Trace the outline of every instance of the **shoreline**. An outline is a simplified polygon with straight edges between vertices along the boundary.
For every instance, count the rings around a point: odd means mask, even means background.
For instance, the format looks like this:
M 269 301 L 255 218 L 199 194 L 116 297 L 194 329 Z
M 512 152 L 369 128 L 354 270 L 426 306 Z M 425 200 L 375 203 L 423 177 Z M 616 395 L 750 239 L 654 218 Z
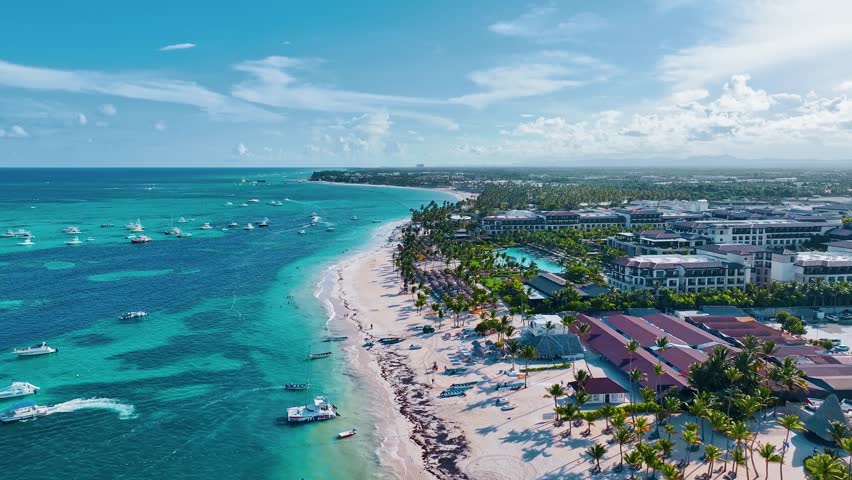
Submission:
M 327 181 L 311 181 L 306 179 L 302 182 L 309 183 L 342 186 L 359 187 L 377 187 L 403 189 L 427 191 L 431 192 L 438 191 L 455 197 L 458 202 L 477 197 L 476 193 L 462 191 L 448 187 L 438 187 L 434 188 L 426 187 L 416 187 L 389 185 L 380 184 L 360 183 L 333 182 Z

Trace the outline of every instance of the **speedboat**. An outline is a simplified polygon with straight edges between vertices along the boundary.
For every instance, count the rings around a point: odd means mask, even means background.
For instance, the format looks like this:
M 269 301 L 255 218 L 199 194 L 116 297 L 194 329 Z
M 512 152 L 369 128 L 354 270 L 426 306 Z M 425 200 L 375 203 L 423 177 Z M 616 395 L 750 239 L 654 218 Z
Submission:
M 209 222 L 205 222 L 200 228 L 200 229 L 205 230 L 209 230 L 213 228 L 210 224 Z
M 226 226 L 229 228 L 235 228 L 239 226 L 240 225 L 236 222 L 231 222 Z
M 248 223 L 244 228 L 244 230 L 246 230 L 250 231 L 254 229 L 255 228 L 253 224 L 252 223 Z
M 264 218 L 261 222 L 258 223 L 258 227 L 268 227 L 269 223 L 268 222 L 268 218 Z
M 66 241 L 65 244 L 70 246 L 74 245 L 78 245 L 84 243 L 79 240 L 79 237 L 74 237 L 74 239 L 69 241 Z
M 341 432 L 337 434 L 338 439 L 343 439 L 348 438 L 353 436 L 357 433 L 356 429 L 353 428 L 353 429 Z
M 302 235 L 306 234 L 306 231 L 304 230 L 299 230 L 298 233 L 300 235 Z
M 317 222 L 313 220 L 312 220 L 309 225 L 310 226 L 316 226 L 317 224 Z
M 178 223 L 186 223 L 186 219 L 184 217 L 180 217 L 178 221 Z
M 21 402 L 16 404 L 10 409 L 0 415 L 0 420 L 4 423 L 9 423 L 17 421 L 24 421 L 34 419 L 48 414 L 48 408 L 44 406 L 39 406 L 32 402 Z
M 63 233 L 68 234 L 72 234 L 79 235 L 81 232 L 78 227 L 74 226 L 70 226 L 63 229 Z
M 310 388 L 310 383 L 305 382 L 307 383 L 289 383 L 285 384 L 284 388 L 287 390 L 305 390 L 309 388 Z
M 48 346 L 43 342 L 40 344 L 35 345 L 22 349 L 13 349 L 13 353 L 20 357 L 27 356 L 36 356 L 55 353 L 59 350 Z
M 7 230 L 5 234 L 3 236 L 7 238 L 11 238 L 16 236 L 15 232 L 12 230 Z
M 358 220 L 358 217 L 355 215 L 354 214 L 351 218 L 351 220 L 354 220 L 352 221 Z
M 89 242 L 96 240 L 92 237 L 87 237 L 86 241 L 90 241 Z
M 328 226 L 326 229 L 326 231 L 331 232 L 335 230 L 333 226 Z
M 0 389 L 0 399 L 5 399 L 25 396 L 37 393 L 39 387 L 26 382 L 12 382 L 12 384 L 4 389 Z
M 230 202 L 227 202 L 223 205 L 226 206 L 232 206 L 233 204 L 233 203 L 229 201 Z
M 139 244 L 148 243 L 151 241 L 151 238 L 147 236 L 143 235 L 131 239 L 131 243 L 135 244 Z
M 247 203 L 243 203 L 238 206 L 242 207 L 248 207 L 248 204 Z
M 33 243 L 31 237 L 26 237 L 24 241 L 23 242 L 19 242 L 18 245 L 25 246 L 30 246 L 35 245 L 34 241 Z
M 121 320 L 127 320 L 144 317 L 150 315 L 146 312 L 142 311 L 133 311 L 122 314 L 119 318 Z
M 261 201 L 258 199 L 250 199 L 246 202 L 249 203 L 258 203 Z
M 287 410 L 287 422 L 298 423 L 333 419 L 337 417 L 336 407 L 328 401 L 327 397 L 323 396 L 316 396 L 312 403 L 301 406 L 289 407 Z

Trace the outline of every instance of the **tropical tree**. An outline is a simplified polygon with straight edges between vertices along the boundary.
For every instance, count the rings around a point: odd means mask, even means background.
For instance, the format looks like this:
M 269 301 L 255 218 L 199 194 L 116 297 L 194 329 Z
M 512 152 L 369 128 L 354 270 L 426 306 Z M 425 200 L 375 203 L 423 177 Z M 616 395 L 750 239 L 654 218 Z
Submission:
M 630 381 L 631 387 L 631 406 L 635 407 L 635 397 L 633 385 L 634 383 L 639 384 L 646 378 L 646 374 L 637 368 L 638 369 L 632 369 L 628 371 L 628 377 Z M 633 415 L 635 418 L 635 408 L 630 408 Z
M 786 452 L 789 447 L 789 439 L 791 431 L 802 431 L 805 427 L 799 417 L 793 414 L 788 414 L 778 420 L 778 422 L 786 431 L 784 443 L 781 449 L 781 465 L 783 465 Z M 781 468 L 780 478 L 783 480 L 783 468 Z
M 524 388 L 527 388 L 527 381 L 530 374 L 529 367 L 530 362 L 538 357 L 538 351 L 531 345 L 526 345 L 521 349 L 520 356 L 525 360 L 526 366 L 526 374 L 524 378 Z
M 595 463 L 598 470 L 600 470 L 600 459 L 602 459 L 606 453 L 607 449 L 600 443 L 596 443 L 587 449 L 587 453 L 592 459 Z
M 638 444 L 636 450 L 640 452 L 644 463 L 646 467 L 646 478 L 654 478 L 657 469 L 658 469 L 662 466 L 662 462 L 659 457 L 659 453 L 656 447 L 650 444 Z M 647 475 L 650 469 L 651 475 Z
M 837 444 L 847 453 L 848 463 L 849 461 L 848 468 L 852 473 L 852 437 L 847 437 L 840 440 L 841 441 Z
M 562 385 L 558 383 L 556 383 L 547 388 L 547 392 L 546 396 L 554 399 L 554 412 L 558 407 L 558 398 L 566 395 L 566 393 Z M 555 419 L 558 419 L 558 411 L 556 416 L 555 414 Z
M 760 446 L 757 451 L 760 456 L 764 459 L 765 463 L 765 474 L 767 480 L 770 478 L 769 471 L 769 463 L 777 463 L 781 464 L 783 460 L 782 456 L 776 451 L 776 446 L 772 444 L 767 443 Z M 756 471 L 756 478 L 760 477 L 758 476 Z
M 651 428 L 648 419 L 640 416 L 633 419 L 634 432 L 638 442 L 642 444 L 644 436 Z
M 579 412 L 579 408 L 572 403 L 565 403 L 564 405 L 557 407 L 557 411 L 559 416 L 563 419 L 567 420 L 569 426 L 568 431 L 568 435 L 571 436 L 573 427 L 573 420 Z
M 507 353 L 510 357 L 512 361 L 512 366 L 511 370 L 514 371 L 515 367 L 515 362 L 516 358 L 520 355 L 523 349 L 522 345 L 519 341 L 512 339 L 505 343 L 505 349 Z
M 624 428 L 620 428 L 615 431 L 614 438 L 619 447 L 619 451 L 620 461 L 619 466 L 622 466 L 624 462 L 623 446 L 627 444 L 632 440 L 633 436 L 632 432 Z
M 661 474 L 668 480 L 684 480 L 684 476 L 682 472 L 674 464 L 664 463 L 660 468 Z
M 639 470 L 643 464 L 644 460 L 643 461 L 642 453 L 637 450 L 633 450 L 624 455 L 624 462 L 628 464 L 632 470 Z
M 604 432 L 609 433 L 611 430 L 609 419 L 613 417 L 616 413 L 617 409 L 613 405 L 609 404 L 605 404 L 598 409 L 598 417 L 605 419 L 605 428 Z
M 689 461 L 690 453 L 694 447 L 701 443 L 699 439 L 697 430 L 687 429 L 682 432 L 681 435 L 683 439 L 687 446 L 686 451 L 685 462 L 688 467 Z
M 715 462 L 722 458 L 722 450 L 718 447 L 712 444 L 707 444 L 704 446 L 705 460 L 709 463 L 708 468 L 707 475 L 710 476 L 713 471 L 713 467 Z
M 809 478 L 813 480 L 848 480 L 849 476 L 849 472 L 844 464 L 836 458 L 828 454 L 820 454 L 806 458 L 804 462 L 804 466 Z

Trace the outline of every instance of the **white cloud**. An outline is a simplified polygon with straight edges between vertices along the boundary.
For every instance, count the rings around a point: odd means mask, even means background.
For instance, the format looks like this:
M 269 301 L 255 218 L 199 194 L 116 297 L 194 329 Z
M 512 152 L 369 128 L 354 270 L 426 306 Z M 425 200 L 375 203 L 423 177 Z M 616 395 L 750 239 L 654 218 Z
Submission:
M 762 73 L 780 68 L 816 62 L 833 70 L 839 68 L 851 74 L 850 68 L 838 63 L 838 59 L 847 58 L 852 52 L 852 30 L 848 27 L 852 22 L 852 3 L 844 0 L 779 0 L 775 1 L 739 0 L 724 0 L 718 3 L 718 16 L 712 16 L 715 28 L 721 30 L 714 39 L 681 49 L 662 58 L 658 66 L 662 79 L 673 84 L 676 90 L 701 87 L 722 80 L 740 72 Z M 797 75 L 802 71 L 794 70 Z
M 751 86 L 748 75 L 734 75 L 722 88 L 722 93 L 712 99 L 702 91 L 679 92 L 656 104 L 631 114 L 620 111 L 604 111 L 576 122 L 562 117 L 541 117 L 521 123 L 503 133 L 504 140 L 495 145 L 464 144 L 459 151 L 476 155 L 501 153 L 513 157 L 596 158 L 608 157 L 645 158 L 655 155 L 670 157 L 731 154 L 745 158 L 813 158 L 818 155 L 825 158 L 848 158 L 848 152 L 852 145 L 852 101 L 845 96 L 824 97 L 812 92 L 806 95 L 784 92 L 771 94 Z
M 117 115 L 118 112 L 116 107 L 112 104 L 104 104 L 99 107 L 99 109 L 100 113 L 106 116 L 113 116 Z
M 543 51 L 523 61 L 484 70 L 474 71 L 467 77 L 483 91 L 469 94 L 451 99 L 452 102 L 463 104 L 477 108 L 483 108 L 494 103 L 507 100 L 550 94 L 566 89 L 607 80 L 614 70 L 612 66 L 588 56 L 559 51 Z
M 165 46 L 159 49 L 162 51 L 168 51 L 175 50 L 190 49 L 196 47 L 196 44 L 190 43 L 179 43 Z
M 88 120 L 85 114 L 81 113 L 78 113 L 78 121 L 79 125 L 84 126 L 88 123 Z
M 446 101 L 415 97 L 376 94 L 318 86 L 297 78 L 294 72 L 307 69 L 318 62 L 280 56 L 272 56 L 259 60 L 245 61 L 233 66 L 237 70 L 250 74 L 251 78 L 235 85 L 230 92 L 235 97 L 249 102 L 276 107 L 318 111 L 358 113 L 360 112 L 390 110 L 395 115 L 433 124 L 449 129 L 457 129 L 458 125 L 451 120 L 440 116 L 393 107 L 432 106 L 446 104 Z
M 166 124 L 162 121 L 158 121 L 154 124 L 153 128 L 156 130 L 161 132 L 166 130 L 167 128 Z
M 212 91 L 195 83 L 167 78 L 151 73 L 140 73 L 118 74 L 79 70 L 61 70 L 26 66 L 11 63 L 0 60 L 0 86 L 41 91 L 60 91 L 83 94 L 97 94 L 141 100 L 188 105 L 203 109 L 216 119 L 245 120 L 249 119 L 269 121 L 281 119 L 280 115 L 234 99 Z
M 527 38 L 543 43 L 551 43 L 574 40 L 585 34 L 605 28 L 607 24 L 606 20 L 596 14 L 585 12 L 567 16 L 563 15 L 555 5 L 550 5 L 534 7 L 513 20 L 497 22 L 489 26 L 490 31 L 505 36 Z
M 29 133 L 25 129 L 18 125 L 14 125 L 7 130 L 0 128 L 0 138 L 6 137 L 11 138 L 24 138 L 29 136 Z
M 244 143 L 241 142 L 234 146 L 234 153 L 237 157 L 244 158 L 250 155 L 249 149 L 248 149 Z

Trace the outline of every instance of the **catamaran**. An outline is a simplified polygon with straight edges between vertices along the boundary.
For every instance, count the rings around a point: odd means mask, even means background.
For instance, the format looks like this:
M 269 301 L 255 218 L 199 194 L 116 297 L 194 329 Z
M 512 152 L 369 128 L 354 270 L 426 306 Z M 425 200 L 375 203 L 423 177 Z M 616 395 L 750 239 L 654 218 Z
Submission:
M 48 414 L 48 408 L 44 406 L 39 406 L 32 402 L 20 402 L 13 405 L 13 407 L 2 414 L 0 414 L 0 421 L 7 423 L 18 421 L 22 421 L 34 419 Z
M 43 343 L 35 345 L 22 349 L 13 349 L 13 353 L 20 357 L 25 356 L 35 356 L 49 354 L 54 353 L 59 351 L 57 349 L 47 346 L 45 342 L 41 342 Z
M 293 423 L 298 423 L 328 420 L 336 418 L 338 414 L 335 406 L 328 401 L 327 397 L 323 396 L 316 396 L 311 403 L 301 406 L 289 407 L 287 410 L 287 421 Z
M 26 382 L 12 382 L 12 384 L 4 389 L 0 390 L 0 399 L 4 399 L 25 396 L 37 393 L 39 387 Z

